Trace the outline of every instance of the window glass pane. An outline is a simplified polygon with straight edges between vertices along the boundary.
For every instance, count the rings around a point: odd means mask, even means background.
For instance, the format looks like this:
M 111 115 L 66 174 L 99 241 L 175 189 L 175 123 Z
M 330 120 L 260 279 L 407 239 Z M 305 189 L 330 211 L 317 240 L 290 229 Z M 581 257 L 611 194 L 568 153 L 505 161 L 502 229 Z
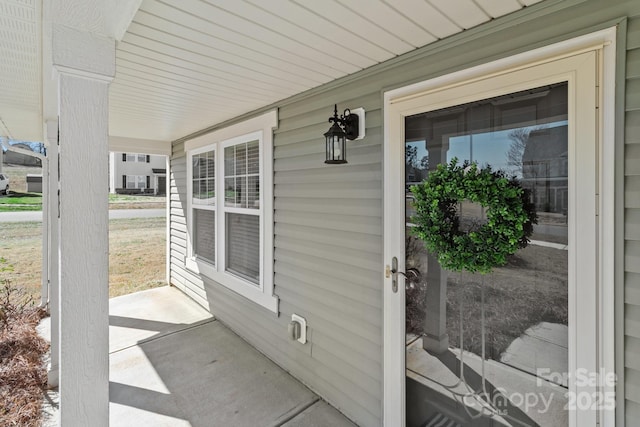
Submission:
M 194 243 L 194 251 L 197 256 L 206 260 L 211 263 L 215 263 L 215 211 L 199 209 L 193 209 Z
M 246 191 L 247 197 L 247 208 L 260 209 L 260 183 L 259 176 L 248 176 L 248 182 Z
M 260 209 L 260 180 L 259 175 L 260 171 L 259 158 L 259 142 L 258 140 L 240 144 L 225 149 L 225 186 L 226 194 L 225 196 L 226 206 L 254 209 Z
M 196 203 L 200 204 L 200 185 L 201 181 L 199 180 L 194 180 L 193 182 L 193 186 L 192 190 L 193 194 L 193 202 Z
M 203 153 L 199 155 L 199 162 L 200 176 L 201 178 L 205 178 L 207 177 L 208 167 L 207 157 L 207 153 Z
M 193 156 L 192 167 L 193 178 L 192 181 L 192 202 L 196 204 L 202 204 L 211 206 L 215 205 L 215 153 L 214 150 L 199 154 Z
M 566 396 L 569 360 L 568 220 L 568 86 L 565 82 L 542 87 L 412 116 L 405 118 L 406 266 L 420 269 L 424 274 L 406 287 L 406 330 L 415 338 L 407 350 L 407 369 L 411 369 L 415 378 L 421 376 L 426 380 L 407 393 L 407 417 L 415 417 L 415 425 L 425 425 L 430 415 L 446 405 L 461 405 L 468 417 L 462 426 L 504 425 L 494 417 L 499 413 L 506 425 L 567 426 Z M 450 162 L 455 156 L 460 164 L 466 160 L 504 172 L 518 180 L 536 209 L 537 219 L 529 245 L 508 257 L 506 264 L 487 275 L 451 272 L 441 268 L 435 255 L 427 252 L 423 243 L 412 233 L 413 199 L 410 186 L 419 183 L 441 163 Z M 466 232 L 485 225 L 489 208 L 464 199 L 456 207 L 461 229 Z M 538 406 L 518 407 L 503 396 L 522 396 L 534 389 L 541 401 L 555 402 L 543 410 Z M 444 394 L 444 388 L 432 384 L 458 384 Z M 460 374 L 460 362 L 464 357 L 464 375 Z M 508 394 L 496 391 L 507 384 Z M 453 396 L 459 391 L 464 394 L 463 400 Z M 477 413 L 478 406 L 487 410 Z
M 259 283 L 260 269 L 260 229 L 260 216 L 226 213 L 226 265 L 227 271 L 246 279 L 257 284 Z
M 225 177 L 230 176 L 235 176 L 235 146 L 231 146 L 226 148 L 224 154 L 225 158 Z
M 253 141 L 247 144 L 247 174 L 259 174 L 259 145 L 258 141 Z
M 144 154 L 138 154 L 137 157 L 138 162 L 146 162 L 146 155 Z
M 200 179 L 200 185 L 199 198 L 203 205 L 204 204 L 209 204 L 207 203 L 208 195 L 208 190 L 207 181 L 206 179 L 202 179 L 201 181 Z
M 207 177 L 212 178 L 216 177 L 215 176 L 215 155 L 214 151 L 210 151 L 206 153 L 207 163 Z
M 236 201 L 239 205 L 239 207 L 243 208 L 247 208 L 247 196 L 246 198 L 247 190 L 246 192 L 247 184 L 247 180 L 246 176 L 240 176 L 236 178 L 236 187 L 237 191 L 236 196 Z
M 236 146 L 235 157 L 235 175 L 244 175 L 246 172 L 246 162 L 247 158 L 246 153 L 246 144 L 240 144 Z
M 207 204 L 214 205 L 215 205 L 215 180 L 211 178 L 210 178 L 206 180 L 206 184 L 207 188 L 206 199 L 210 202 Z
M 126 183 L 126 188 L 129 189 L 145 189 L 146 187 L 146 176 L 128 175 L 127 174 Z
M 199 155 L 194 155 L 192 158 L 192 166 L 193 178 L 195 179 L 200 178 L 200 169 L 199 165 L 200 163 L 200 159 Z
M 235 182 L 235 178 L 225 178 L 225 206 L 232 207 L 236 207 L 237 190 Z
M 136 160 L 136 156 L 137 155 L 128 153 L 126 156 L 127 163 L 128 162 L 135 162 Z

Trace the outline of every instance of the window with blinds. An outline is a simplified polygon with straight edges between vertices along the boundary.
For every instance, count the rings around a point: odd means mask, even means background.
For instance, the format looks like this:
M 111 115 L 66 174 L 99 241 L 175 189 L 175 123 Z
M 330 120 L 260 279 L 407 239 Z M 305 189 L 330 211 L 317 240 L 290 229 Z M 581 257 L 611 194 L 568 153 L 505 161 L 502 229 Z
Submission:
M 191 204 L 193 212 L 193 253 L 200 259 L 216 266 L 216 254 L 224 249 L 224 271 L 256 285 L 260 285 L 260 264 L 261 234 L 260 221 L 262 214 L 260 207 L 260 140 L 240 141 L 224 147 L 220 168 L 224 170 L 219 172 L 216 167 L 216 152 L 214 148 L 191 155 Z M 224 204 L 216 206 L 216 186 L 221 178 L 224 194 Z M 221 229 L 220 233 L 216 236 L 216 225 Z M 223 176 L 217 179 L 216 174 L 223 172 Z M 216 224 L 216 220 L 223 221 Z M 222 217 L 217 217 L 216 212 Z
M 225 243 L 226 265 L 227 271 L 259 285 L 260 275 L 260 182 L 259 141 L 255 140 L 236 144 L 225 147 L 224 156 L 225 211 L 227 211 L 225 219 L 226 239 Z
M 209 150 L 192 156 L 192 197 L 193 219 L 193 227 L 196 231 L 193 238 L 194 242 L 193 247 L 194 255 L 215 265 L 216 244 L 215 237 L 216 222 L 215 173 L 215 150 Z
M 233 213 L 226 213 L 226 265 L 227 271 L 257 284 L 259 283 L 260 275 L 260 229 L 259 216 Z
M 123 161 L 130 162 L 149 162 L 149 156 L 144 154 L 132 153 L 123 153 Z
M 194 221 L 194 228 L 199 231 L 194 236 L 194 251 L 197 256 L 215 265 L 215 215 L 215 211 L 199 209 L 193 209 Z
M 215 206 L 215 150 L 205 152 L 192 156 L 192 169 L 193 173 L 192 184 L 192 203 L 195 205 L 204 205 Z
M 209 286 L 224 286 L 273 312 L 278 313 L 278 298 L 273 292 L 273 170 L 273 130 L 277 125 L 277 113 L 273 111 L 263 115 L 185 142 L 185 149 L 187 153 L 188 211 L 187 225 L 188 255 L 185 259 L 185 267 L 195 274 L 210 279 Z
M 136 175 L 126 175 L 126 188 L 129 189 L 145 189 L 147 186 L 147 181 L 146 176 Z
M 250 209 L 260 209 L 260 195 L 259 141 L 253 141 L 246 143 L 238 144 L 225 148 L 225 206 L 230 207 L 236 207 Z

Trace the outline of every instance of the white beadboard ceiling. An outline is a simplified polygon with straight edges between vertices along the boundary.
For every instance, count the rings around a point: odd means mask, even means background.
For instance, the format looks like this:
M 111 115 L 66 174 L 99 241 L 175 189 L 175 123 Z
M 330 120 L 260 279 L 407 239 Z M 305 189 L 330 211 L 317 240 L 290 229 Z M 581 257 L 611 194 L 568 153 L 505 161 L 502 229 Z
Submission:
M 363 69 L 530 5 L 542 0 L 195 0 L 144 0 L 122 40 L 118 42 L 116 53 L 117 72 L 110 89 L 110 135 L 155 140 L 173 140 Z M 26 139 L 32 128 L 41 134 L 42 71 L 39 41 L 40 17 L 36 0 L 0 0 L 0 134 Z
M 39 140 L 42 134 L 41 103 L 41 80 L 40 25 L 40 18 L 36 0 L 1 0 L 0 5 L 0 136 L 5 136 L 31 140 Z

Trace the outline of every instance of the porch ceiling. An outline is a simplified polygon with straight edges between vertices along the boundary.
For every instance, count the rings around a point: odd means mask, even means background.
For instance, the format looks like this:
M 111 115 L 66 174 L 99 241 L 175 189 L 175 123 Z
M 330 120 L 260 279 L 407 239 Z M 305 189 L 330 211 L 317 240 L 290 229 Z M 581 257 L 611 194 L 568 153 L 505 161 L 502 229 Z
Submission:
M 41 140 L 43 126 L 41 116 L 41 86 L 40 15 L 37 0 L 0 0 L 0 136 L 29 140 Z
M 172 140 L 358 71 L 495 18 L 515 11 L 541 0 L 271 0 L 267 4 L 260 0 L 184 0 L 180 2 L 161 0 L 145 0 L 117 49 L 117 73 L 110 92 L 110 134 L 162 140 Z
M 530 5 L 542 0 L 326 0 L 270 0 L 267 4 L 260 0 L 144 0 L 122 40 L 118 42 L 116 54 L 117 72 L 110 90 L 110 135 L 162 141 L 172 140 L 358 71 Z M 0 0 L 0 134 L 19 139 L 42 140 L 42 81 L 51 70 L 43 70 L 41 38 L 41 0 Z

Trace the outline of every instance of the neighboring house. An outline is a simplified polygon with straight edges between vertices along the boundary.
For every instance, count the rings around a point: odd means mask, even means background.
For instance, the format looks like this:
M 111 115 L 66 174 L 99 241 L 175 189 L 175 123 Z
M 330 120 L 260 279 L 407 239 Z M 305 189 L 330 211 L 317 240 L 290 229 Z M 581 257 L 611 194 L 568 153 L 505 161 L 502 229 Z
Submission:
M 136 153 L 114 152 L 110 152 L 109 159 L 109 189 L 110 193 L 133 193 L 137 192 L 148 193 L 152 193 L 157 195 L 166 194 L 166 156 L 161 156 Z
M 30 52 L 48 52 L 44 59 L 22 55 L 2 71 L 8 83 L 23 77 L 22 66 L 45 78 L 20 86 L 23 94 L 0 98 L 0 117 L 16 138 L 48 141 L 54 186 L 48 194 L 59 215 L 49 215 L 55 248 L 49 253 L 52 313 L 61 337 L 53 337 L 53 367 L 59 362 L 62 425 L 108 425 L 108 259 L 106 197 L 107 151 L 170 155 L 168 279 L 260 351 L 361 426 L 452 425 L 507 415 L 498 405 L 469 405 L 466 395 L 528 384 L 532 390 L 514 389 L 507 413 L 519 416 L 517 425 L 634 426 L 640 417 L 640 59 L 640 3 L 636 0 L 475 0 L 292 2 L 119 1 L 120 8 L 99 0 L 55 0 L 16 16 L 16 22 L 32 19 L 33 35 L 42 31 L 45 48 L 25 35 Z M 448 288 L 458 288 L 431 258 L 424 272 L 429 282 L 425 332 L 406 360 L 405 309 L 405 188 L 405 143 L 425 141 L 429 168 L 455 157 L 505 163 L 506 134 L 516 128 L 533 127 L 530 147 L 541 146 L 546 125 L 554 127 L 554 148 L 523 154 L 523 176 L 547 179 L 533 187 L 550 189 L 535 201 L 541 213 L 567 215 L 566 223 L 542 223 L 551 238 L 534 247 L 557 251 L 545 261 L 562 265 L 564 275 L 552 284 L 562 289 L 566 312 L 556 363 L 546 346 L 523 352 L 534 362 L 527 369 L 458 352 L 447 328 Z M 347 142 L 348 164 L 325 165 L 325 137 L 335 103 L 339 110 L 364 108 L 365 138 Z M 527 397 L 540 392 L 536 382 L 571 398 L 577 409 L 543 412 L 523 407 Z M 488 296 L 497 294 L 489 274 L 463 284 L 474 292 L 458 304 L 480 304 L 486 280 Z M 291 340 L 287 331 L 294 314 L 307 318 L 307 343 Z M 533 289 L 551 287 L 544 270 L 535 275 L 515 277 L 512 283 L 535 279 Z M 561 103 L 552 103 L 551 93 L 560 86 L 565 92 Z M 485 367 L 510 373 L 486 378 Z M 475 321 L 460 307 L 459 323 Z M 0 91 L 11 95 L 12 85 L 1 81 Z M 455 373 L 463 362 L 468 378 Z M 424 414 L 414 411 L 418 401 L 426 407 Z M 525 308 L 540 301 L 517 301 Z M 547 381 L 544 372 L 560 378 Z
M 566 213 L 568 208 L 566 204 L 568 188 L 567 178 L 568 174 L 567 130 L 565 126 L 548 129 L 540 129 L 531 132 L 522 157 L 522 170 L 524 187 L 530 189 L 534 202 L 539 210 L 556 213 Z
M 34 156 L 30 156 L 26 154 L 21 153 L 12 151 L 8 151 L 4 153 L 4 162 L 8 164 L 37 167 L 41 167 L 41 160 Z M 33 151 L 31 147 L 25 143 L 16 143 L 10 145 L 13 147 L 18 148 L 29 151 Z

